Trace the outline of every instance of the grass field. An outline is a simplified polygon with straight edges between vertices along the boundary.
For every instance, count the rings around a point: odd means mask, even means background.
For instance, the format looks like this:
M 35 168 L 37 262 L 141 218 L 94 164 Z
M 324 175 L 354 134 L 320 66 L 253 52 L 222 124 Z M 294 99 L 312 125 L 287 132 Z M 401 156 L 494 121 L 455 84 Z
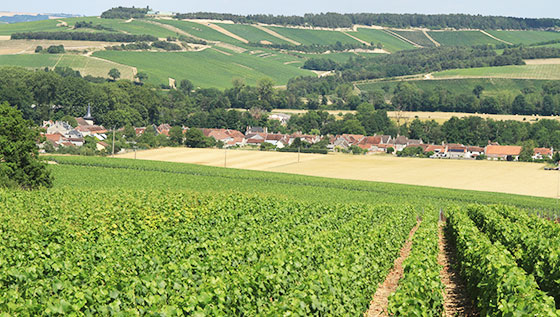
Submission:
M 486 191 L 548 197 L 557 197 L 558 173 L 543 170 L 543 165 L 532 163 L 480 161 L 445 160 L 406 158 L 397 158 L 390 156 L 357 156 L 338 154 L 327 155 L 305 154 L 300 157 L 301 162 L 297 163 L 297 153 L 281 153 L 253 151 L 231 150 L 227 152 L 227 166 L 234 168 L 250 169 L 336 178 L 374 181 L 462 189 Z M 137 159 L 156 160 L 199 164 L 213 166 L 224 166 L 224 150 L 175 148 L 162 149 L 137 152 Z M 531 179 L 531 186 L 519 181 L 521 179 Z M 131 153 L 119 156 L 132 159 L 135 155 Z
M 411 31 L 391 30 L 395 33 L 398 34 L 411 41 L 419 45 L 426 47 L 435 47 L 435 44 L 428 38 L 425 35 L 422 31 Z
M 534 31 L 508 31 L 488 30 L 487 32 L 496 37 L 502 40 L 516 44 L 531 44 L 535 43 L 548 41 L 553 40 L 560 40 L 560 32 Z
M 432 74 L 436 78 L 470 78 L 468 77 L 477 78 L 504 78 L 527 79 L 543 79 L 556 80 L 560 79 L 560 65 L 517 65 L 494 67 L 489 67 L 465 69 L 448 70 Z
M 484 34 L 479 31 L 432 31 L 427 33 L 436 41 L 442 45 L 447 46 L 472 46 L 474 45 L 499 44 L 502 43 Z
M 275 44 L 290 44 L 283 40 L 257 28 L 251 25 L 241 24 L 225 24 L 217 23 L 217 25 L 229 31 L 234 34 L 239 36 L 249 41 L 250 42 L 257 43 L 262 41 L 266 41 Z
M 249 84 L 254 85 L 260 78 L 269 77 L 278 85 L 285 85 L 290 78 L 301 75 L 313 75 L 308 71 L 302 70 L 293 65 L 285 65 L 281 62 L 266 58 L 255 56 L 248 53 L 226 55 L 213 49 L 209 49 L 199 52 L 182 52 L 178 53 L 156 52 L 123 52 L 105 51 L 95 52 L 94 56 L 110 60 L 115 62 L 137 67 L 139 71 L 145 72 L 149 75 L 148 82 L 156 84 L 168 83 L 168 78 L 171 77 L 177 80 L 190 79 L 196 86 L 223 88 L 230 87 L 232 79 L 236 77 L 241 77 Z M 165 59 L 165 63 L 160 62 Z
M 328 44 L 335 44 L 336 42 L 356 44 L 360 44 L 360 42 L 348 36 L 341 32 L 337 31 L 314 30 L 308 29 L 287 28 L 281 27 L 267 27 L 270 29 L 290 39 L 298 42 L 304 45 L 319 44 L 325 45 Z
M 358 32 L 347 32 L 350 34 L 360 39 L 369 43 L 382 43 L 384 49 L 390 52 L 395 52 L 400 50 L 413 49 L 414 47 L 413 45 L 395 37 L 381 30 L 372 29 L 366 28 L 358 28 Z
M 59 67 L 69 67 L 80 72 L 82 76 L 90 75 L 98 77 L 108 77 L 108 73 L 110 69 L 115 68 L 119 69 L 122 78 L 132 80 L 134 75 L 133 68 L 129 66 L 118 64 L 108 61 L 86 56 L 69 54 L 58 55 L 48 54 L 19 54 L 17 55 L 0 55 L 0 66 L 18 66 L 35 69 L 38 68 L 61 66 Z

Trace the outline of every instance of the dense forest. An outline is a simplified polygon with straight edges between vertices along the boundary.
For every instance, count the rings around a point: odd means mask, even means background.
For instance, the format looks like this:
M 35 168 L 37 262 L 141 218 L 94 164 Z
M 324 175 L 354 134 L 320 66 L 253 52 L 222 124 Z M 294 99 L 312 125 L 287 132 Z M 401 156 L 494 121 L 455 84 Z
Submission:
M 280 16 L 260 14 L 254 15 L 241 15 L 205 12 L 197 12 L 195 13 L 181 13 L 174 17 L 178 19 L 206 19 L 231 20 L 237 23 L 259 23 L 298 26 L 306 26 L 330 28 L 349 28 L 356 24 L 369 26 L 374 25 L 401 28 L 418 27 L 436 29 L 452 28 L 457 29 L 514 29 L 518 30 L 535 29 L 554 29 L 560 26 L 560 19 L 539 18 L 540 19 L 460 14 L 435 14 L 431 15 L 419 14 L 360 13 L 354 14 L 325 13 L 315 14 L 306 14 L 302 16 Z
M 94 41 L 117 42 L 127 42 L 158 41 L 157 37 L 150 35 L 136 35 L 120 33 L 98 32 L 23 32 L 21 33 L 14 33 L 10 36 L 12 40 L 20 39 L 43 40 L 62 40 L 85 41 Z
M 140 8 L 130 7 L 132 8 L 118 6 L 120 7 L 108 9 L 110 10 L 105 11 L 101 14 L 101 18 L 112 19 L 121 19 L 140 18 L 144 18 L 149 11 L 149 7 L 145 8 Z

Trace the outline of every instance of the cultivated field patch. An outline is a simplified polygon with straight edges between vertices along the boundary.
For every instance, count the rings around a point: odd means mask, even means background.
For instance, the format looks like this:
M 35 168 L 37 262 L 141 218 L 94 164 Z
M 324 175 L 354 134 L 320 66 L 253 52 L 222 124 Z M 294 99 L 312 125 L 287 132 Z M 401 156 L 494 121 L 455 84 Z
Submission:
M 284 153 L 236 150 L 227 150 L 207 149 L 168 148 L 138 152 L 137 159 L 190 163 L 214 166 L 224 166 L 224 159 L 227 167 L 337 178 L 385 182 L 405 184 L 507 193 L 545 197 L 557 197 L 558 173 L 543 170 L 543 165 L 534 163 L 431 159 L 403 158 L 381 155 L 357 156 L 341 154 L 320 155 L 316 154 L 300 154 L 300 164 L 297 160 L 298 153 Z M 134 152 L 119 157 L 134 158 Z M 531 186 L 518 180 L 531 180 Z

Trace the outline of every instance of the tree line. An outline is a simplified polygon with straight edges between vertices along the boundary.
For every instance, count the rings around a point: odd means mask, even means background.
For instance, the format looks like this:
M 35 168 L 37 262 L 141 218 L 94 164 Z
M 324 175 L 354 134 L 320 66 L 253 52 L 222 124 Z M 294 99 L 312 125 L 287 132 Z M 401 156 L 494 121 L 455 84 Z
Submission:
M 356 49 L 372 49 L 366 45 L 362 43 L 342 43 L 338 41 L 333 44 L 319 44 L 303 45 L 281 44 L 274 43 L 272 44 L 264 44 L 256 42 L 250 42 L 248 45 L 256 47 L 271 48 L 289 51 L 294 51 L 306 53 L 315 53 L 336 52 L 346 51 Z M 382 48 L 382 43 L 375 46 L 378 48 Z
M 395 86 L 392 93 L 390 109 L 408 111 L 433 111 L 479 113 L 532 115 L 537 114 L 546 116 L 555 115 L 560 115 L 560 84 L 556 81 L 545 82 L 541 88 L 533 87 L 524 88 L 517 94 L 513 92 L 509 94 L 491 95 L 486 96 L 482 94 L 484 87 L 477 85 L 471 93 L 455 93 L 444 88 L 428 89 L 421 89 L 412 82 L 402 82 Z M 378 90 L 370 93 L 385 95 L 384 91 Z
M 119 6 L 105 11 L 101 13 L 101 18 L 110 19 L 121 19 L 140 18 L 144 18 L 149 11 L 149 7 L 144 8 L 126 7 Z
M 343 14 L 330 12 L 326 13 L 308 14 L 301 16 L 294 15 L 290 16 L 264 14 L 242 15 L 222 13 L 201 12 L 193 13 L 179 13 L 174 16 L 178 19 L 204 19 L 231 20 L 237 23 L 259 23 L 298 26 L 307 26 L 329 28 L 349 28 L 355 25 L 376 25 L 388 27 L 403 28 L 420 27 L 434 29 L 443 29 L 447 28 L 460 29 L 513 29 L 517 30 L 538 29 L 553 29 L 560 26 L 560 19 L 546 18 L 526 18 L 495 16 L 487 16 L 463 14 L 404 14 L 374 13 L 355 13 Z
M 20 39 L 43 40 L 62 40 L 85 41 L 123 42 L 149 42 L 158 41 L 157 37 L 150 35 L 136 35 L 120 33 L 96 32 L 23 32 L 19 33 L 14 33 L 10 36 L 12 40 Z

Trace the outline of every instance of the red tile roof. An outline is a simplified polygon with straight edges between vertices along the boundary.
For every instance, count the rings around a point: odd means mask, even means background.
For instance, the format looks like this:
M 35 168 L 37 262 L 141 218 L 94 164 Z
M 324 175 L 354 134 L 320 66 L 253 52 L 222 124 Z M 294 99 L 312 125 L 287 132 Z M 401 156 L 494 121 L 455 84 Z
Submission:
M 505 145 L 507 146 L 495 145 L 488 145 L 485 150 L 487 156 L 488 155 L 492 155 L 505 156 L 510 155 L 515 156 L 519 155 L 523 147 L 519 146 L 511 146 Z
M 534 155 L 541 154 L 539 155 L 546 156 L 550 156 L 554 153 L 552 153 L 552 149 L 548 148 L 534 148 Z

